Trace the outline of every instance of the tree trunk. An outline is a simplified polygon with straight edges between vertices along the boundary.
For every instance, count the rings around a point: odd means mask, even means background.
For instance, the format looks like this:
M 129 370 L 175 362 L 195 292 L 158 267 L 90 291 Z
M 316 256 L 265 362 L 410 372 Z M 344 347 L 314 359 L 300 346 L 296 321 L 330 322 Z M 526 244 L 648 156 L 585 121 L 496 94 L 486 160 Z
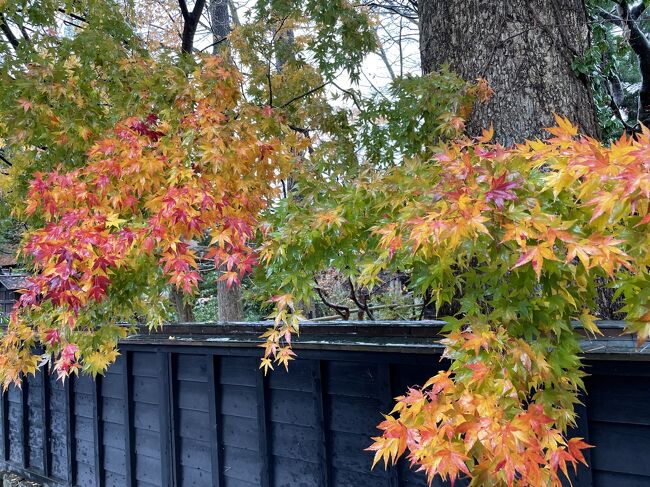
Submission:
M 230 19 L 229 4 L 228 0 L 211 0 L 208 9 L 211 29 L 213 36 L 213 54 L 217 54 L 222 50 L 226 43 L 225 40 L 230 33 Z
M 172 299 L 176 308 L 177 315 L 177 319 L 179 323 L 188 323 L 194 321 L 193 306 L 185 300 L 185 295 L 174 286 L 172 286 L 171 291 Z
M 451 70 L 468 80 L 484 77 L 496 93 L 489 102 L 477 105 L 468 123 L 468 130 L 473 136 L 493 123 L 496 140 L 504 144 L 518 143 L 526 139 L 545 136 L 544 128 L 553 125 L 553 113 L 567 117 L 587 134 L 595 136 L 599 133 L 594 105 L 588 80 L 572 71 L 572 62 L 586 51 L 590 39 L 584 0 L 419 0 L 420 46 L 423 71 L 428 73 L 448 64 Z
M 244 321 L 244 316 L 241 291 L 240 285 L 232 285 L 229 289 L 225 281 L 217 281 L 218 321 L 232 322 L 233 321 Z
M 228 288 L 225 281 L 217 281 L 217 294 L 218 316 L 219 321 L 242 321 L 244 317 L 241 290 L 240 286 L 234 285 Z M 230 19 L 229 4 L 228 0 L 210 0 L 208 7 L 210 21 L 210 25 L 213 36 L 213 53 L 217 54 L 222 51 L 226 44 L 224 40 L 230 33 Z

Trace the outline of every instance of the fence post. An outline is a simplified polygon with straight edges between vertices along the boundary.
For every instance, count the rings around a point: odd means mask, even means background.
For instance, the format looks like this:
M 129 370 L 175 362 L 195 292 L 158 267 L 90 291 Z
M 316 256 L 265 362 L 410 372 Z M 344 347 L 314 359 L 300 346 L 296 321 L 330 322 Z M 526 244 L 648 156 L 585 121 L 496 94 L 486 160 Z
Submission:
M 323 368 L 322 360 L 314 360 L 312 363 L 312 383 L 315 407 L 316 419 L 316 427 L 319 452 L 321 476 L 321 485 L 324 487 L 329 487 L 331 482 L 331 456 L 327 432 L 328 430 L 325 399 L 327 395 L 326 383 Z
M 103 454 L 103 440 L 102 421 L 101 419 L 102 415 L 101 376 L 98 374 L 93 382 L 93 417 L 94 439 L 94 444 L 95 450 L 94 454 L 95 472 L 95 477 L 96 487 L 102 487 L 103 483 L 103 467 L 102 463 L 104 455 Z
M 47 370 L 42 370 L 40 374 L 42 378 L 42 382 L 41 411 L 43 423 L 42 432 L 42 444 L 43 466 L 43 470 L 44 476 L 48 477 L 50 474 L 50 467 L 49 456 L 50 450 L 49 446 L 50 428 L 50 379 Z
M 133 426 L 133 408 L 132 399 L 131 363 L 129 351 L 123 352 L 124 362 L 123 388 L 124 400 L 124 424 L 125 454 L 125 467 L 126 487 L 132 487 L 135 483 L 134 473 L 135 467 L 135 462 L 133 438 L 132 432 Z
M 2 448 L 2 458 L 4 462 L 8 462 L 9 458 L 9 450 L 8 421 L 8 405 L 7 392 L 3 391 L 0 391 L 0 411 L 2 415 L 1 420 Z
M 29 414 L 28 395 L 29 383 L 27 377 L 23 377 L 20 390 L 21 400 L 21 464 L 23 469 L 27 469 L 28 465 L 28 451 L 29 431 L 28 433 L 29 425 Z
M 161 453 L 161 475 L 162 485 L 172 487 L 177 485 L 177 459 L 175 443 L 176 436 L 174 428 L 175 418 L 175 406 L 173 385 L 172 382 L 173 378 L 172 361 L 168 352 L 158 350 L 159 374 L 160 387 L 159 396 L 160 431 Z
M 71 487 L 75 484 L 74 468 L 75 464 L 75 446 L 74 431 L 75 427 L 74 422 L 74 396 L 73 383 L 74 377 L 70 376 L 64 384 L 64 391 L 66 419 L 66 438 L 67 482 L 68 486 Z
M 211 459 L 212 483 L 214 487 L 220 487 L 222 484 L 221 459 L 221 437 L 220 410 L 220 402 L 218 382 L 218 373 L 215 356 L 207 353 L 205 357 L 206 362 L 208 391 L 209 399 L 209 411 L 211 439 Z
M 267 379 L 261 371 L 256 370 L 257 384 L 257 407 L 259 442 L 259 452 L 261 460 L 260 483 L 260 487 L 270 487 L 271 483 L 271 473 L 269 439 L 268 416 L 268 411 L 267 404 L 268 400 Z M 257 368 L 255 361 L 255 370 Z

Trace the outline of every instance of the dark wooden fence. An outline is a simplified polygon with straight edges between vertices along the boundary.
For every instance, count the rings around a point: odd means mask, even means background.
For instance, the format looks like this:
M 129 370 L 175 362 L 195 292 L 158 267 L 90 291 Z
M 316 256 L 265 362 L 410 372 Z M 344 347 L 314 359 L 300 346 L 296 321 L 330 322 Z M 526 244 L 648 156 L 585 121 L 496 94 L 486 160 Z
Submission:
M 398 468 L 370 471 L 372 454 L 365 452 L 381 413 L 391 409 L 391 397 L 402 393 L 407 386 L 420 383 L 446 364 L 439 362 L 440 348 L 432 343 L 437 331 L 436 323 L 348 324 L 306 325 L 297 348 L 299 356 L 287 373 L 281 369 L 264 377 L 258 369 L 260 350 L 258 344 L 259 325 L 175 326 L 160 334 L 131 337 L 121 345 L 121 358 L 97 381 L 84 377 L 61 382 L 42 374 L 29 378 L 22 389 L 12 388 L 2 396 L 1 415 L 0 467 L 51 486 L 218 486 L 223 487 L 426 486 L 425 478 L 401 463 Z M 650 354 L 634 347 L 632 339 L 618 337 L 619 330 L 614 324 L 605 338 L 594 342 L 584 341 L 588 364 L 586 408 L 582 407 L 578 434 L 598 446 L 588 454 L 592 469 L 580 471 L 574 486 L 633 487 L 650 486 Z

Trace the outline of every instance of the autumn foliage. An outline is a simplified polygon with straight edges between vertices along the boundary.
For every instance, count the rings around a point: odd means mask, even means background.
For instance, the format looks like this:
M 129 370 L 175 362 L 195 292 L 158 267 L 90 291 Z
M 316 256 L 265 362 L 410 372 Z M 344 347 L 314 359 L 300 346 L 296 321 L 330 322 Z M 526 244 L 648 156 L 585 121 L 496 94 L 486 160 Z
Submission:
M 574 328 L 577 321 L 590 333 L 599 334 L 593 311 L 599 285 L 611 286 L 627 317 L 627 330 L 642 342 L 650 335 L 649 214 L 650 178 L 650 133 L 646 131 L 634 138 L 624 137 L 609 146 L 578 134 L 578 130 L 560 116 L 548 139 L 508 148 L 492 143 L 489 129 L 480 138 L 459 137 L 435 148 L 433 157 L 406 159 L 402 165 L 363 173 L 350 185 L 332 184 L 311 194 L 308 205 L 296 200 L 277 214 L 262 252 L 276 275 L 293 277 L 274 283 L 279 290 L 276 328 L 267 334 L 265 365 L 288 359 L 289 335 L 298 320 L 294 304 L 311 297 L 314 291 L 304 283 L 311 272 L 333 265 L 344 271 L 356 285 L 370 288 L 381 282 L 381 272 L 408 271 L 413 292 L 429 295 L 438 309 L 452 302 L 458 307 L 456 318 L 448 318 L 445 356 L 451 360 L 451 368 L 397 399 L 396 406 L 379 426 L 382 434 L 374 440 L 375 461 L 394 462 L 407 451 L 410 462 L 433 479 L 436 475 L 454 480 L 460 476 L 472 478 L 472 485 L 560 485 L 560 477 L 584 460 L 581 451 L 589 446 L 580 439 L 568 439 L 567 428 L 575 424 L 574 406 L 583 387 L 579 338 Z
M 381 235 L 380 245 L 391 255 L 401 249 L 416 254 L 444 256 L 466 254 L 471 257 L 462 264 L 470 274 L 485 261 L 495 264 L 499 278 L 510 282 L 500 284 L 485 276 L 477 277 L 484 287 L 480 295 L 470 293 L 482 305 L 449 327 L 444 356 L 452 361 L 450 368 L 396 399 L 396 406 L 379 426 L 382 435 L 374 439 L 375 461 L 393 462 L 407 450 L 410 462 L 425 472 L 431 481 L 435 475 L 454 480 L 460 476 L 471 477 L 471 485 L 561 485 L 560 473 L 568 477 L 568 470 L 585 461 L 581 450 L 590 447 L 580 438 L 566 438 L 566 426 L 576 425 L 573 408 L 582 385 L 575 334 L 570 319 L 579 319 L 591 333 L 600 333 L 588 308 L 596 276 L 606 278 L 624 299 L 629 333 L 636 333 L 641 343 L 650 335 L 649 260 L 650 133 L 646 131 L 634 139 L 624 137 L 609 148 L 590 138 L 577 136 L 577 130 L 564 119 L 557 118 L 558 127 L 548 129 L 552 136 L 548 141 L 534 141 L 508 150 L 486 143 L 490 135 L 474 141 L 467 139 L 451 143 L 434 159 L 442 169 L 429 203 L 400 222 L 374 229 Z M 530 284 L 523 293 L 510 288 L 524 284 L 516 278 L 523 272 Z M 473 254 L 479 245 L 487 257 Z M 527 295 L 532 308 L 523 307 Z
M 559 474 L 568 475 L 568 469 L 580 462 L 586 465 L 582 450 L 590 446 L 579 438 L 566 439 L 555 418 L 565 411 L 553 411 L 553 418 L 545 413 L 550 407 L 544 401 L 544 386 L 551 381 L 553 372 L 541 349 L 534 344 L 510 337 L 504 328 L 477 323 L 464 332 L 454 331 L 443 341 L 447 346 L 445 357 L 453 360 L 450 370 L 440 372 L 421 387 L 410 388 L 405 395 L 397 398 L 394 409 L 379 426 L 383 436 L 375 438 L 370 450 L 375 451 L 375 461 L 394 462 L 408 449 L 409 463 L 424 471 L 431 482 L 436 475 L 453 483 L 460 475 L 471 477 L 474 485 L 491 485 L 497 483 L 512 485 L 561 485 Z
M 374 441 L 375 461 L 394 462 L 404 454 L 431 479 L 469 477 L 473 485 L 560 485 L 560 477 L 582 461 L 586 442 L 566 435 L 575 420 L 574 406 L 583 387 L 579 340 L 573 326 L 576 319 L 591 333 L 598 333 L 592 308 L 599 283 L 608 283 L 624 301 L 629 331 L 643 341 L 650 335 L 650 231 L 650 132 L 623 138 L 608 147 L 579 133 L 568 121 L 559 117 L 549 139 L 506 148 L 492 142 L 489 129 L 478 139 L 460 135 L 464 122 L 450 111 L 440 115 L 457 137 L 448 142 L 428 139 L 421 153 L 405 157 L 402 163 L 363 167 L 347 180 L 314 169 L 305 153 L 316 154 L 325 147 L 286 126 L 283 111 L 251 104 L 242 99 L 239 73 L 216 58 L 205 58 L 188 77 L 172 87 L 169 108 L 122 120 L 88 150 L 85 166 L 36 175 L 29 188 L 26 215 L 40 223 L 25 238 L 22 252 L 37 272 L 14 311 L 0 346 L 0 378 L 5 386 L 49 362 L 61 378 L 78 371 L 99 374 L 116 358 L 116 342 L 127 330 L 118 321 L 162 321 L 169 284 L 189 294 L 196 289 L 200 259 L 227 270 L 221 278 L 236 286 L 241 276 L 252 271 L 262 275 L 260 288 L 273 295 L 275 325 L 266 332 L 261 369 L 288 365 L 294 354 L 290 345 L 300 326 L 299 304 L 314 296 L 313 276 L 321 270 L 337 266 L 355 285 L 370 288 L 381 282 L 381 272 L 406 272 L 411 290 L 430 299 L 438 309 L 452 302 L 458 309 L 448 320 L 445 357 L 451 361 L 450 368 L 404 394 L 379 426 L 381 433 Z M 301 191 L 279 200 L 280 179 L 290 174 Z M 153 61 L 135 60 L 145 71 L 158 69 Z M 415 139 L 408 147 L 424 145 Z
M 21 253 L 33 263 L 36 272 L 13 312 L 8 330 L 1 340 L 0 372 L 3 384 L 19 381 L 21 374 L 33 373 L 44 357 L 46 363 L 52 355 L 54 368 L 61 378 L 79 370 L 94 374 L 101 372 L 116 358 L 116 342 L 126 331 L 116 320 L 132 321 L 140 316 L 161 318 L 162 293 L 168 283 L 189 294 L 197 290 L 199 258 L 226 269 L 221 278 L 232 286 L 256 264 L 256 255 L 251 243 L 258 228 L 258 215 L 277 194 L 279 178 L 293 157 L 291 152 L 297 139 L 284 131 L 272 111 L 247 104 L 241 99 L 239 73 L 215 57 L 208 57 L 191 75 L 191 80 L 180 87 L 168 112 L 123 120 L 88 151 L 88 163 L 78 170 L 37 174 L 29 187 L 26 215 L 42 218 L 43 226 L 27 234 Z M 42 357 L 33 350 L 38 342 L 47 348 Z

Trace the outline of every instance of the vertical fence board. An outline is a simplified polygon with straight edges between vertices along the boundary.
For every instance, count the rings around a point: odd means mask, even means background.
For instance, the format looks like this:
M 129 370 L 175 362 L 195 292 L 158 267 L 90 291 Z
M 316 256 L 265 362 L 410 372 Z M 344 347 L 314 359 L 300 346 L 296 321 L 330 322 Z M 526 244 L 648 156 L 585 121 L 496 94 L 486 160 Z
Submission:
M 124 359 L 123 391 L 124 397 L 124 419 L 125 459 L 125 475 L 127 484 L 126 487 L 131 487 L 135 484 L 134 469 L 135 461 L 133 436 L 132 432 L 133 426 L 132 380 L 132 371 L 130 354 L 127 350 L 123 355 Z
M 257 410 L 259 442 L 259 453 L 261 462 L 260 483 L 260 487 L 270 487 L 271 469 L 270 457 L 269 438 L 268 397 L 268 381 L 264 374 L 259 370 L 256 375 L 257 379 L 256 390 L 257 388 Z
M 74 421 L 74 391 L 72 385 L 74 378 L 71 376 L 65 383 L 65 396 L 66 426 L 66 444 L 67 450 L 66 454 L 67 466 L 67 476 L 68 486 L 71 487 L 75 484 L 74 465 L 75 461 L 74 435 L 73 433 L 75 428 Z
M 102 413 L 102 405 L 101 390 L 102 378 L 98 375 L 93 382 L 92 401 L 93 429 L 94 449 L 94 461 L 95 487 L 102 487 L 104 475 L 103 474 L 102 462 L 104 457 L 103 452 L 102 425 L 101 421 Z
M 169 353 L 162 351 L 158 351 L 159 373 L 159 403 L 160 425 L 161 468 L 161 479 L 164 486 L 174 486 L 178 484 L 176 474 L 175 435 L 173 423 L 174 410 L 172 380 L 172 363 Z
M 0 412 L 2 416 L 1 419 L 1 425 L 0 425 L 2 437 L 2 458 L 6 463 L 9 459 L 9 435 L 8 412 L 8 400 L 7 395 L 8 393 L 4 391 L 0 391 Z
M 21 427 L 20 431 L 21 435 L 21 464 L 24 470 L 28 468 L 28 464 L 29 422 L 28 394 L 29 386 L 27 378 L 23 378 L 20 391 L 21 419 Z
M 391 366 L 389 361 L 380 365 L 378 371 L 377 389 L 380 396 L 381 406 L 382 412 L 386 413 L 392 410 L 393 404 L 393 396 L 391 376 Z M 390 487 L 396 487 L 402 485 L 397 465 L 393 465 L 385 471 L 390 480 Z
M 324 394 L 326 394 L 326 390 L 325 376 L 323 368 L 322 361 L 315 359 L 312 363 L 312 381 L 314 399 L 316 416 L 316 430 L 319 452 L 321 485 L 325 487 L 329 487 L 331 483 L 331 454 L 329 446 L 327 433 L 328 427 L 326 421 L 327 416 L 325 410 L 326 404 L 324 398 Z
M 591 456 L 591 449 L 587 449 L 582 451 L 589 468 L 585 468 L 584 465 L 579 464 L 577 474 L 573 469 L 569 469 L 570 477 L 573 487 L 593 487 L 593 478 Z M 587 394 L 582 394 L 581 398 L 583 405 L 576 405 L 575 409 L 578 416 L 576 420 L 576 428 L 570 432 L 571 437 L 583 437 L 585 442 L 589 443 L 589 430 L 588 407 L 588 398 Z
M 213 487 L 221 487 L 223 483 L 222 481 L 221 456 L 221 427 L 219 419 L 220 417 L 219 389 L 217 384 L 218 374 L 216 359 L 214 355 L 208 354 L 205 357 L 207 369 L 207 383 L 209 399 L 209 411 L 211 439 L 211 461 L 212 481 Z
M 49 457 L 50 457 L 49 441 L 48 437 L 50 430 L 50 388 L 49 375 L 45 372 L 41 372 L 42 383 L 41 394 L 41 417 L 43 422 L 42 427 L 42 448 L 43 462 L 42 466 L 43 470 L 43 474 L 47 477 L 51 473 Z

